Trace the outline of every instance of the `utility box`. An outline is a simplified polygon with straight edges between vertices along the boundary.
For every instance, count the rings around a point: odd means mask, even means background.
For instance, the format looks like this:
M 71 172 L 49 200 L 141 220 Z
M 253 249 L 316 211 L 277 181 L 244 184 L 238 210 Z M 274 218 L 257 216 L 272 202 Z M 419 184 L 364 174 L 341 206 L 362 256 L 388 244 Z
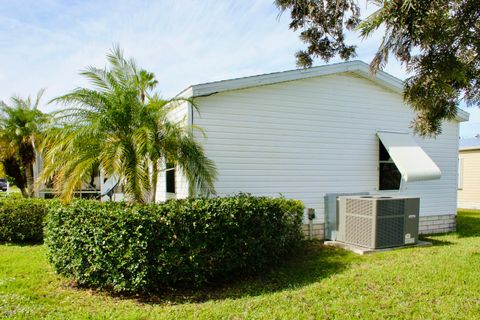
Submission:
M 419 209 L 420 199 L 413 197 L 402 197 L 398 196 L 392 197 L 368 195 L 361 196 L 342 196 L 338 197 L 337 209 L 338 214 L 337 225 L 336 241 L 343 242 L 372 249 L 393 247 L 416 244 L 418 240 L 419 226 Z

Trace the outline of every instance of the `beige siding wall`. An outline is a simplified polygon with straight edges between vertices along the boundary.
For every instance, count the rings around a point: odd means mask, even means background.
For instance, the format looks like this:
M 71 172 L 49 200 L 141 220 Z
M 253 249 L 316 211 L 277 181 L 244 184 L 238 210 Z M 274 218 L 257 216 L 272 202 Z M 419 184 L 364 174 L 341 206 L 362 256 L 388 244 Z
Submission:
M 401 95 L 388 90 L 362 77 L 351 74 L 338 74 L 214 94 L 210 96 L 197 98 L 200 113 L 193 116 L 194 124 L 204 128 L 207 137 L 196 136 L 204 145 L 208 156 L 215 161 L 219 172 L 216 188 L 219 195 L 228 195 L 242 191 L 259 195 L 288 197 L 302 200 L 306 206 L 317 209 L 316 223 L 323 222 L 323 198 L 325 193 L 378 191 L 378 139 L 375 132 L 382 129 L 408 131 L 414 115 L 410 108 L 404 105 Z M 444 124 L 443 134 L 434 139 L 415 138 L 443 172 L 440 180 L 409 183 L 403 194 L 421 196 L 421 216 L 456 214 L 458 128 L 457 121 Z
M 480 209 L 480 150 L 461 150 L 459 153 L 459 157 L 463 165 L 461 172 L 462 177 L 458 192 L 458 208 L 467 208 Z

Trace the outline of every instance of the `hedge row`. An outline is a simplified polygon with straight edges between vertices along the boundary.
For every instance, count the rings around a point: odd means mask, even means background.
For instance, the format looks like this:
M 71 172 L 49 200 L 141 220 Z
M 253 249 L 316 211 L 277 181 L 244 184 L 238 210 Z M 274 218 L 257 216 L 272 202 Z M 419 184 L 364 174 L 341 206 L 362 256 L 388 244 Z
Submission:
M 78 200 L 69 205 L 58 205 L 51 208 L 47 226 L 46 242 L 49 250 L 49 259 L 57 272 L 76 281 L 80 285 L 110 289 L 116 291 L 139 292 L 180 285 L 197 286 L 213 280 L 224 280 L 242 274 L 254 273 L 269 265 L 276 263 L 298 243 L 302 237 L 300 229 L 302 220 L 303 206 L 300 201 L 240 195 L 226 198 L 174 200 L 161 205 L 128 205 L 124 203 L 103 203 L 92 201 Z
M 48 210 L 48 201 L 37 199 L 27 199 L 11 197 L 0 197 L 0 243 L 6 242 L 21 243 L 38 243 L 43 241 L 43 229 Z

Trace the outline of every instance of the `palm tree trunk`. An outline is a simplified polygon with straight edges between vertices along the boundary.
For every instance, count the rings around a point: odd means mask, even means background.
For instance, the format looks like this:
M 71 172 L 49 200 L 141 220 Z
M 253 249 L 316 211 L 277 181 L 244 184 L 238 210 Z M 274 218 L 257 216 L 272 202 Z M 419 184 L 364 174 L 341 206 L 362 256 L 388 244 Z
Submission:
M 22 197 L 27 198 L 29 198 L 27 188 L 22 188 L 20 189 L 22 196 Z
M 156 201 L 156 196 L 158 177 L 159 172 L 158 167 L 158 163 L 155 162 L 153 166 L 152 175 L 152 194 L 151 198 L 153 203 L 157 202 Z
M 33 196 L 34 179 L 33 170 L 33 164 L 30 163 L 25 166 L 26 187 L 27 197 L 30 198 Z

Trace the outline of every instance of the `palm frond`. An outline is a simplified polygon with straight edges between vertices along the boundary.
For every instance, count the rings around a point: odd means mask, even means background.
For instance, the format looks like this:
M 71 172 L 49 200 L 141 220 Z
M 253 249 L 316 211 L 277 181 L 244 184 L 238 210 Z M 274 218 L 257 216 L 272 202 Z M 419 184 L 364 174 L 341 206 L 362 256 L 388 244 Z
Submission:
M 119 175 L 127 199 L 138 202 L 149 201 L 160 165 L 165 160 L 172 162 L 187 176 L 192 188 L 202 194 L 214 194 L 214 181 L 216 177 L 216 170 L 213 162 L 207 158 L 201 146 L 194 140 L 192 132 L 194 127 L 188 126 L 186 119 L 173 122 L 170 118 L 175 109 L 189 103 L 197 110 L 194 100 L 177 97 L 170 100 L 162 99 L 157 93 L 149 94 L 158 83 L 154 74 L 137 67 L 135 61 L 125 59 L 122 50 L 116 45 L 107 55 L 109 66 L 103 70 L 88 66 L 81 74 L 89 80 L 93 88 L 78 88 L 51 101 L 62 104 L 69 107 L 52 115 L 54 125 L 50 129 L 42 146 L 45 156 L 45 167 L 42 173 L 42 180 L 54 179 L 54 184 L 62 194 L 62 198 L 67 200 L 71 198 L 74 191 L 88 175 L 93 165 L 97 164 L 106 175 Z

